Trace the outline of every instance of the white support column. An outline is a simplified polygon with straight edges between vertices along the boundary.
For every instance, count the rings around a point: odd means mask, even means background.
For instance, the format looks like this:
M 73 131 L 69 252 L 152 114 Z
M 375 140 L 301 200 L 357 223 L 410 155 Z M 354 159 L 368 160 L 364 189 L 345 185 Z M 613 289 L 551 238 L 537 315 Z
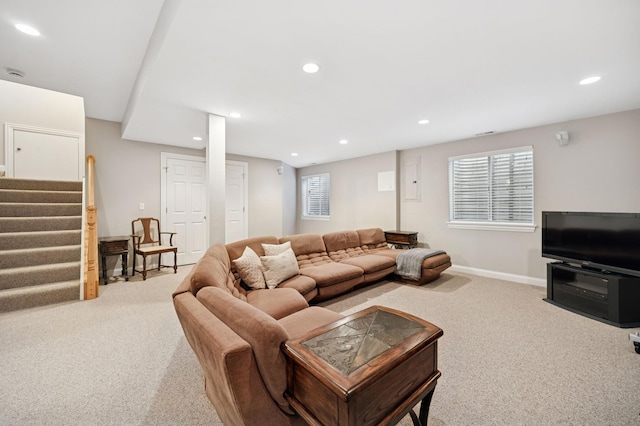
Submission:
M 209 244 L 220 243 L 225 243 L 225 214 L 226 192 L 225 172 L 226 150 L 226 122 L 224 117 L 211 114 L 208 115 L 208 139 L 206 152 L 207 168 L 208 190 L 208 208 Z

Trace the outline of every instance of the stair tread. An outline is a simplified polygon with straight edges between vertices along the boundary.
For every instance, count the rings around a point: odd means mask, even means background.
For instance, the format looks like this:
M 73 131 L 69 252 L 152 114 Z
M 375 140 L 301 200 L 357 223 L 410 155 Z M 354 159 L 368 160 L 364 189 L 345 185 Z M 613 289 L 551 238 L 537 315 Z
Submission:
M 0 233 L 0 235 L 7 236 L 15 235 L 16 236 L 39 235 L 50 235 L 64 233 L 69 233 L 67 234 L 76 233 L 80 233 L 82 229 L 74 229 L 70 230 L 63 230 L 41 231 L 36 231 L 16 232 Z
M 21 272 L 32 271 L 36 271 L 58 269 L 63 269 L 71 267 L 76 267 L 81 265 L 81 261 L 76 261 L 72 262 L 67 262 L 47 264 L 35 265 L 12 268 L 0 269 L 0 276 L 5 275 L 10 275 Z
M 0 221 L 7 223 L 29 222 L 36 222 L 40 223 L 45 222 L 65 222 L 81 220 L 83 216 L 79 215 L 65 215 L 61 216 L 0 216 Z
M 77 245 L 55 246 L 48 247 L 44 247 L 28 248 L 18 249 L 0 250 L 0 255 L 5 254 L 18 254 L 30 252 L 40 252 L 59 251 L 76 250 L 82 247 L 79 244 Z
M 12 205 L 15 206 L 23 205 L 36 206 L 67 206 L 72 205 L 76 206 L 80 206 L 83 204 L 80 202 L 10 202 L 0 201 L 0 205 L 8 206 Z
M 0 289 L 0 297 L 11 294 L 37 293 L 43 289 L 62 288 L 80 286 L 80 279 L 75 279 L 77 280 L 72 280 L 56 282 L 35 285 L 31 286 L 14 288 L 4 289 Z

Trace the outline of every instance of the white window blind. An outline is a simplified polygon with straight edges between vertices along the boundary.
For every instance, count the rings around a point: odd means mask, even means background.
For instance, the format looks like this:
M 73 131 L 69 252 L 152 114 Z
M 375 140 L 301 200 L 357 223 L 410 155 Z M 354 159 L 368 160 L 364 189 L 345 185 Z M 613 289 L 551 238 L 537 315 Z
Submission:
M 533 151 L 531 147 L 519 148 L 520 149 L 449 158 L 449 182 L 450 222 L 475 222 L 513 224 L 533 224 L 534 213 L 533 208 Z
M 302 176 L 302 180 L 303 217 L 327 218 L 330 218 L 330 178 L 329 174 L 318 174 L 320 175 Z

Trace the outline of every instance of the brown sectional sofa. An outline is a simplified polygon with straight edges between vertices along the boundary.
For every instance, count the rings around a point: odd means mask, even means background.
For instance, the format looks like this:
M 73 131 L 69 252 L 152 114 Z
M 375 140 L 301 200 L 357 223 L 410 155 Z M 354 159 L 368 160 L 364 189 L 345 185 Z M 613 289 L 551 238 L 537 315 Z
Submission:
M 395 269 L 395 259 L 401 250 L 389 249 L 380 228 L 324 234 L 303 234 L 278 238 L 271 236 L 252 238 L 228 244 L 214 244 L 197 263 L 173 294 L 174 306 L 187 340 L 195 353 L 204 373 L 205 391 L 223 422 L 229 425 L 301 425 L 306 423 L 292 411 L 283 396 L 286 389 L 286 361 L 280 347 L 285 340 L 301 337 L 314 329 L 340 319 L 342 315 L 321 307 L 309 306 L 309 302 L 325 300 L 393 274 Z M 263 244 L 275 245 L 291 243 L 299 273 L 283 281 L 274 288 L 249 289 L 242 281 L 233 261 L 242 257 L 246 247 L 250 247 L 259 257 L 265 254 Z M 427 282 L 434 279 L 451 264 L 447 254 L 425 259 L 420 282 Z

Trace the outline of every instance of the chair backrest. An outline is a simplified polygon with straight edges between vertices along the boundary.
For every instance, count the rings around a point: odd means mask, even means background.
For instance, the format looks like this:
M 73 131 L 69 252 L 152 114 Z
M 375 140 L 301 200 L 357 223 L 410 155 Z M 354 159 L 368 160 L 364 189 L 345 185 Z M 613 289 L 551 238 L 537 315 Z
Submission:
M 138 218 L 131 222 L 132 234 L 140 237 L 141 238 L 134 238 L 134 245 L 138 248 L 144 244 L 160 245 L 160 223 L 158 219 L 150 217 Z

